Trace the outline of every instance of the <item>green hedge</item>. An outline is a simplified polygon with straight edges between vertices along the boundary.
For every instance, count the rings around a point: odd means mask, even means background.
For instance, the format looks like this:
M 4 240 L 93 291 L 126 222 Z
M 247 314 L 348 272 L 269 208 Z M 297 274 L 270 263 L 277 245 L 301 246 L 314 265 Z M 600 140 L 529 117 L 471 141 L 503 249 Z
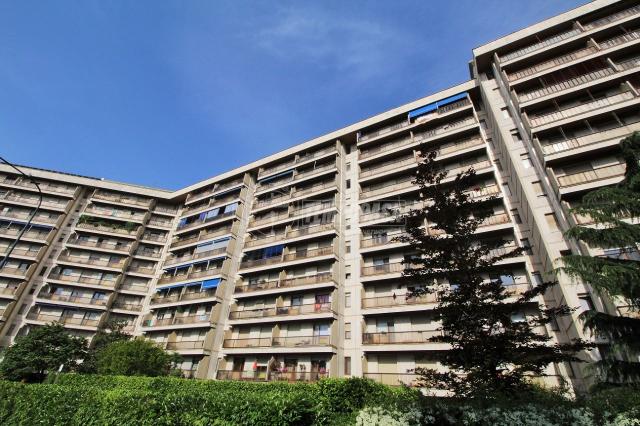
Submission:
M 401 407 L 410 402 L 416 405 L 421 397 L 418 392 L 407 389 L 394 389 L 363 379 L 338 380 L 328 379 L 315 384 L 262 383 L 224 381 L 201 381 L 172 378 L 125 377 L 64 374 L 50 377 L 45 384 L 34 385 L 0 382 L 0 424 L 17 425 L 29 424 L 64 425 L 206 425 L 214 424 L 253 425 L 312 425 L 335 424 L 342 418 L 349 418 L 367 405 L 390 404 Z
M 476 401 L 424 397 L 414 389 L 392 388 L 364 379 L 326 379 L 314 384 L 263 383 L 223 381 L 201 381 L 170 378 L 122 377 L 65 374 L 48 378 L 47 383 L 29 385 L 0 381 L 0 425 L 118 425 L 219 425 L 339 425 L 368 424 L 374 419 L 381 424 L 406 425 L 535 425 L 640 426 L 640 391 L 628 388 L 604 391 L 578 401 L 571 401 L 552 395 L 539 395 L 519 400 L 507 399 Z

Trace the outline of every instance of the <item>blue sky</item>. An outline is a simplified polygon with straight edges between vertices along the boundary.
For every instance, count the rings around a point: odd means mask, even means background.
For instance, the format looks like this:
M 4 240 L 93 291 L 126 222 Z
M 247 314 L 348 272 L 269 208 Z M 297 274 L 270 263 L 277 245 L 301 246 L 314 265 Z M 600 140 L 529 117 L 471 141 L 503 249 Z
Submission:
M 572 0 L 343 1 L 225 1 L 201 0 L 71 1 L 0 0 L 0 154 L 15 163 L 170 189 L 180 188 L 468 79 L 467 63 L 474 47 L 583 3 Z

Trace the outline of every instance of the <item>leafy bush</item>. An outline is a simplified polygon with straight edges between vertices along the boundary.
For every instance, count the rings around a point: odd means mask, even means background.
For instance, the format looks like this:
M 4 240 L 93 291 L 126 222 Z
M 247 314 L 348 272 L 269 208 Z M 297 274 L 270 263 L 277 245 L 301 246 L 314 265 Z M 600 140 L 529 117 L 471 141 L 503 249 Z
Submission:
M 113 375 L 140 376 L 160 376 L 169 374 L 174 363 L 180 356 L 166 352 L 154 343 L 144 338 L 138 338 L 131 340 L 125 340 L 112 342 L 97 352 L 96 357 L 97 372 L 100 374 Z

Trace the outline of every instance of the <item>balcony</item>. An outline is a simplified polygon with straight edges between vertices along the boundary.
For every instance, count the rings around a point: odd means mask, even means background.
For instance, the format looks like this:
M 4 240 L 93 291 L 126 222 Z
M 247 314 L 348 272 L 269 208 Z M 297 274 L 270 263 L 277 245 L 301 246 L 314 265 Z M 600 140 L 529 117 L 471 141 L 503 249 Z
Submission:
M 231 211 L 227 212 L 202 220 L 197 220 L 191 223 L 186 224 L 182 226 L 178 226 L 177 231 L 182 232 L 210 223 L 212 223 L 226 219 L 238 217 L 239 211 L 241 211 L 241 207 L 238 207 L 238 210 Z
M 209 231 L 205 230 L 201 230 L 198 234 L 187 238 L 178 239 L 172 242 L 170 246 L 172 249 L 184 246 L 206 240 L 215 238 L 217 237 L 235 233 L 235 228 L 231 226 L 228 227 L 220 228 Z
M 248 260 L 242 261 L 240 265 L 240 269 L 246 269 L 255 267 L 272 265 L 287 262 L 316 258 L 316 257 L 332 255 L 335 252 L 332 246 L 305 250 L 289 253 L 285 253 L 281 256 L 276 256 L 268 258 Z
M 394 159 L 390 161 L 371 167 L 362 170 L 360 174 L 360 178 L 365 178 L 378 175 L 387 172 L 407 167 L 417 167 L 418 163 L 418 159 L 413 155 L 409 156 L 398 159 Z
M 217 256 L 226 254 L 228 250 L 228 246 L 220 248 L 197 253 L 185 254 L 181 256 L 177 256 L 173 255 L 166 260 L 164 264 L 165 267 L 195 260 Z
M 0 269 L 0 276 L 7 276 L 12 278 L 23 279 L 23 280 L 30 276 L 36 268 L 36 264 L 34 263 L 27 267 L 14 267 L 7 264 Z
M 277 280 L 265 281 L 248 284 L 237 284 L 243 282 L 239 280 L 235 287 L 235 293 L 250 293 L 259 291 L 283 288 L 292 288 L 310 285 L 328 283 L 335 283 L 330 272 L 316 275 L 291 278 L 285 278 Z
M 145 249 L 137 249 L 133 254 L 134 256 L 150 258 L 154 259 L 158 259 L 162 256 L 162 252 Z
M 436 293 L 431 293 L 418 297 L 408 297 L 407 295 L 403 295 L 379 296 L 364 298 L 362 300 L 362 309 L 381 308 L 386 308 L 419 305 L 437 303 L 438 299 Z
M 208 326 L 211 322 L 210 318 L 211 314 L 207 312 L 206 314 L 192 315 L 180 316 L 176 316 L 169 318 L 164 318 L 160 319 L 158 318 L 146 319 L 143 324 L 143 327 L 162 327 L 178 325 L 199 324 L 201 323 Z
M 626 168 L 626 164 L 614 164 L 612 165 L 598 168 L 582 172 L 574 173 L 561 176 L 556 176 L 551 169 L 547 170 L 551 172 L 551 182 L 555 189 L 559 192 L 562 190 L 582 185 L 611 180 L 619 181 L 623 178 Z
M 224 339 L 223 348 L 243 348 L 266 347 L 277 348 L 275 347 L 291 348 L 295 348 L 319 346 L 331 346 L 331 341 L 330 336 L 297 336 L 293 337 L 268 337 L 252 338 Z
M 149 265 L 142 265 L 130 264 L 127 269 L 127 273 L 136 273 L 145 275 L 149 275 L 151 276 L 155 274 L 156 269 L 156 265 L 154 264 L 153 266 Z
M 469 117 L 464 119 L 449 123 L 415 135 L 413 138 L 408 138 L 398 141 L 381 145 L 374 148 L 370 148 L 366 150 L 361 150 L 359 154 L 359 160 L 363 160 L 380 154 L 398 149 L 405 146 L 409 146 L 425 142 L 429 140 L 434 139 L 467 126 L 478 124 L 474 117 Z
M 66 325 L 71 325 L 91 327 L 97 327 L 99 323 L 100 319 L 95 319 L 81 318 L 68 316 L 49 314 L 44 314 L 36 312 L 29 312 L 26 319 L 48 323 L 57 322 Z
M 20 286 L 15 286 L 17 287 L 0 287 L 0 297 L 6 297 L 13 298 L 16 294 L 19 287 Z
M 324 232 L 331 231 L 336 229 L 336 225 L 333 221 L 328 223 L 325 223 L 302 227 L 288 229 L 285 234 L 285 238 L 290 239 L 318 234 Z
M 245 200 L 248 192 L 246 188 L 239 188 L 237 192 L 235 191 L 232 193 L 227 195 L 215 197 L 210 199 L 203 204 L 201 203 L 195 203 L 184 208 L 181 213 L 181 217 L 186 217 L 191 215 L 195 213 L 203 212 L 210 209 L 223 206 L 237 200 L 241 201 Z
M 382 246 L 390 244 L 399 243 L 395 239 L 402 236 L 408 235 L 407 233 L 400 231 L 388 232 L 390 233 L 380 235 L 376 235 L 365 237 L 360 240 L 360 248 L 363 249 Z
M 77 283 L 103 287 L 107 289 L 114 289 L 116 281 L 113 280 L 94 278 L 88 276 L 72 275 L 66 275 L 58 273 L 51 272 L 48 277 L 48 279 L 60 281 L 73 284 Z
M 313 304 L 305 304 L 293 306 L 272 307 L 244 310 L 239 310 L 231 311 L 229 315 L 229 319 L 234 320 L 251 319 L 280 316 L 291 316 L 328 313 L 332 312 L 331 303 L 317 303 Z
M 123 282 L 119 289 L 120 290 L 131 291 L 139 293 L 148 293 L 149 289 L 148 285 L 142 284 L 143 283 L 128 282 L 124 281 L 126 282 Z
M 60 262 L 66 262 L 85 265 L 91 266 L 106 267 L 116 269 L 120 269 L 124 266 L 125 258 L 122 258 L 116 261 L 108 259 L 93 259 L 88 257 L 74 256 L 70 255 L 60 254 L 57 260 Z
M 26 239 L 35 240 L 42 242 L 50 242 L 49 239 L 53 234 L 51 231 L 41 231 L 34 229 L 30 229 L 23 234 L 22 238 Z M 17 237 L 20 233 L 22 229 L 14 228 L 0 228 L 0 235 L 8 237 Z
M 171 215 L 176 215 L 178 211 L 177 207 L 162 205 L 156 205 L 153 210 L 154 213 L 164 214 Z
M 621 103 L 636 98 L 635 94 L 629 90 L 621 93 L 583 103 L 583 104 L 540 115 L 530 117 L 530 127 L 534 128 L 538 127 L 561 120 L 573 117 L 578 115 Z
M 44 223 L 53 225 L 57 227 L 60 223 L 62 219 L 62 215 L 54 217 L 46 216 L 42 214 L 35 214 L 37 215 L 33 218 L 33 222 L 40 223 Z M 31 215 L 30 212 L 20 211 L 4 211 L 0 212 L 0 216 L 22 220 L 27 221 Z
M 198 301 L 213 298 L 217 296 L 217 293 L 215 289 L 211 290 L 205 290 L 197 292 L 193 292 L 181 293 L 169 295 L 164 295 L 157 293 L 152 296 L 151 301 L 152 305 L 157 305 L 181 302 L 186 301 Z
M 141 213 L 135 213 L 126 211 L 109 209 L 100 208 L 95 206 L 90 206 L 85 209 L 83 213 L 85 214 L 94 215 L 102 217 L 114 218 L 123 220 L 130 221 L 142 222 L 147 214 Z
M 140 238 L 141 240 L 146 241 L 150 241 L 154 242 L 165 243 L 167 239 L 167 235 L 165 235 L 145 233 Z
M 48 192 L 58 194 L 63 196 L 72 197 L 75 193 L 78 187 L 70 187 L 39 181 L 36 179 L 40 188 L 44 192 Z M 35 185 L 28 179 L 22 177 L 18 177 L 15 179 L 11 179 L 6 177 L 0 180 L 0 184 L 16 186 L 33 190 L 37 191 Z
M 308 170 L 300 172 L 294 171 L 293 175 L 289 179 L 285 180 L 276 180 L 265 183 L 258 184 L 258 188 L 256 189 L 256 193 L 261 193 L 269 189 L 270 189 L 285 185 L 290 185 L 307 178 L 321 174 L 330 170 L 336 169 L 337 165 L 335 161 L 324 165 Z
M 139 228 L 133 229 L 128 229 L 123 227 L 115 226 L 117 225 L 108 226 L 104 224 L 96 223 L 84 222 L 80 222 L 76 224 L 76 228 L 86 230 L 103 233 L 122 235 L 130 237 L 136 237 Z
M 199 271 L 194 271 L 178 275 L 161 277 L 158 281 L 158 285 L 162 285 L 172 283 L 187 281 L 194 279 L 211 276 L 220 275 L 224 273 L 223 270 L 226 268 L 222 267 L 213 268 Z
M 402 190 L 413 188 L 418 189 L 418 186 L 413 183 L 413 181 L 415 178 L 412 174 L 404 177 L 394 179 L 386 182 L 382 185 L 377 185 L 365 188 L 360 192 L 361 199 L 365 199 Z
M 211 188 L 202 191 L 189 193 L 186 199 L 186 203 L 191 203 L 208 197 L 213 195 L 219 192 L 238 186 L 242 185 L 245 181 L 244 177 L 227 182 L 221 183 L 217 183 Z
M 153 227 L 157 227 L 161 228 L 168 229 L 172 228 L 172 222 L 170 221 L 154 219 L 151 219 L 147 224 L 147 226 Z
M 128 311 L 135 312 L 141 312 L 143 308 L 142 304 L 138 302 L 133 302 L 121 301 L 117 300 L 111 305 L 111 309 L 115 309 Z
M 41 291 L 37 296 L 38 299 L 43 299 L 52 301 L 72 303 L 91 305 L 98 307 L 106 307 L 109 298 L 104 298 L 100 299 L 89 296 L 81 296 L 69 294 L 63 294 L 47 293 Z
M 438 330 L 428 330 L 426 331 L 416 331 L 394 332 L 379 332 L 363 333 L 362 338 L 362 345 L 368 345 L 400 344 L 419 344 L 430 343 L 430 338 L 443 335 L 442 331 Z
M 502 63 L 508 62 L 531 53 L 556 44 L 576 36 L 582 33 L 581 29 L 576 27 L 540 41 L 523 48 L 499 56 L 499 61 Z
M 141 198 L 107 193 L 96 190 L 92 195 L 93 199 L 101 200 L 121 204 L 133 206 L 140 208 L 149 208 L 152 200 L 147 198 L 146 200 Z
M 404 264 L 400 262 L 391 262 L 377 265 L 367 266 L 363 266 L 361 269 L 361 275 L 365 277 L 390 274 L 401 273 L 405 270 L 409 268 L 408 264 Z
M 102 241 L 81 239 L 72 237 L 67 242 L 68 245 L 72 245 L 86 247 L 104 249 L 115 251 L 123 253 L 128 253 L 131 248 L 131 243 L 123 244 L 119 242 L 109 241 Z
M 515 82 L 543 71 L 548 70 L 557 66 L 561 66 L 593 54 L 606 51 L 624 44 L 630 42 L 640 39 L 640 31 L 633 31 L 600 42 L 596 45 L 587 43 L 587 47 L 580 49 L 574 51 L 517 71 L 508 74 L 508 78 L 509 82 Z
M 632 133 L 634 130 L 627 126 L 616 128 L 593 133 L 574 138 L 550 142 L 542 142 L 534 137 L 534 144 L 541 156 L 551 156 L 557 154 L 569 153 L 584 148 L 593 147 L 597 145 L 617 145 L 621 139 Z
M 337 153 L 334 145 L 330 147 L 313 152 L 306 155 L 297 155 L 293 160 L 283 163 L 277 165 L 272 167 L 260 170 L 258 176 L 260 178 L 274 174 L 278 172 L 292 168 L 299 164 L 307 162 L 332 153 Z
M 329 373 L 312 371 L 308 372 L 304 371 L 291 371 L 287 372 L 271 371 L 269 377 L 264 373 L 256 371 L 244 371 L 218 370 L 216 378 L 218 380 L 250 381 L 255 382 L 275 382 L 282 381 L 299 383 L 300 382 L 315 382 L 321 379 L 329 377 Z
M 26 258 L 30 260 L 40 260 L 43 255 L 45 251 L 43 247 L 39 247 L 36 251 L 29 248 L 24 248 L 17 246 L 19 247 L 15 247 L 11 254 L 11 258 L 21 257 L 22 258 Z M 6 253 L 8 246 L 0 246 L 0 253 Z
M 186 350 L 203 349 L 205 341 L 203 340 L 180 340 L 182 341 L 166 342 L 164 346 L 166 350 Z
M 393 125 L 382 128 L 375 131 L 364 134 L 358 134 L 358 143 L 364 142 L 392 133 L 394 133 L 400 130 L 422 124 L 423 122 L 418 119 L 414 123 L 407 121 L 400 122 Z M 468 98 L 466 98 L 439 108 L 429 114 L 431 120 L 435 117 L 444 115 L 456 110 L 464 108 L 471 105 L 471 103 Z

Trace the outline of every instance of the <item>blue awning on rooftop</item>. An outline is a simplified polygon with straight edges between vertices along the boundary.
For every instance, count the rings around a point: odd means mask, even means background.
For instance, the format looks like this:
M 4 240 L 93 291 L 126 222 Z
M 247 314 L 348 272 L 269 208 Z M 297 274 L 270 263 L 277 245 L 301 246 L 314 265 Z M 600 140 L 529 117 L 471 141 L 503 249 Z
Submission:
M 293 174 L 293 169 L 289 169 L 289 170 L 282 172 L 279 173 L 269 177 L 261 179 L 258 180 L 258 183 L 263 183 L 271 181 L 284 176 L 291 175 Z
M 437 108 L 447 105 L 467 97 L 467 92 L 463 92 L 429 104 L 411 111 L 408 113 L 408 117 L 410 120 L 419 116 L 424 115 L 433 111 L 437 110 Z

